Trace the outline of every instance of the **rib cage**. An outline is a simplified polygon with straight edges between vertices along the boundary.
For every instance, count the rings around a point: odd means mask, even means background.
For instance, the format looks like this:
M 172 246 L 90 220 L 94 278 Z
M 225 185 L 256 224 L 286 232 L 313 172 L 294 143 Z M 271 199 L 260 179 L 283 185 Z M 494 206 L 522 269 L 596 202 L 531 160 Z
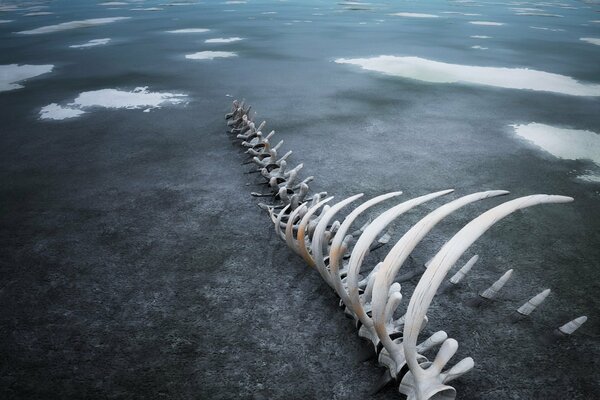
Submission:
M 571 202 L 571 197 L 542 194 L 527 196 L 508 201 L 481 214 L 466 225 L 444 244 L 437 254 L 430 260 L 411 297 L 404 316 L 394 319 L 394 313 L 402 301 L 401 286 L 394 281 L 400 269 L 416 246 L 435 225 L 457 210 L 477 201 L 510 194 L 503 190 L 493 190 L 466 195 L 438 207 L 412 226 L 394 245 L 381 263 L 371 269 L 367 277 L 361 280 L 360 272 L 365 257 L 371 249 L 377 247 L 376 241 L 385 242 L 381 237 L 388 225 L 404 213 L 426 202 L 453 192 L 448 189 L 400 202 L 381 213 L 360 230 L 350 233 L 351 224 L 371 207 L 402 195 L 399 191 L 386 193 L 359 204 L 340 221 L 334 220 L 339 212 L 362 198 L 364 194 L 357 194 L 332 204 L 333 197 L 323 193 L 315 194 L 307 201 L 308 185 L 313 176 L 295 185 L 302 164 L 288 171 L 287 160 L 293 152 L 289 151 L 282 157 L 277 159 L 277 151 L 282 142 L 272 148 L 269 142 L 275 131 L 263 137 L 261 130 L 265 125 L 264 120 L 256 129 L 245 103 L 235 100 L 230 113 L 226 115 L 232 138 L 240 139 L 250 157 L 247 163 L 254 163 L 257 168 L 251 171 L 264 177 L 270 192 L 265 194 L 253 193 L 256 197 L 272 197 L 274 204 L 259 203 L 260 207 L 268 211 L 277 235 L 311 267 L 316 269 L 324 280 L 339 296 L 347 314 L 354 318 L 359 328 L 359 335 L 371 341 L 375 350 L 379 352 L 379 361 L 400 384 L 399 391 L 411 399 L 455 399 L 456 389 L 446 384 L 473 368 L 475 362 L 468 356 L 449 369 L 443 370 L 458 349 L 458 342 L 441 330 L 417 346 L 419 334 L 427 322 L 426 313 L 436 293 L 449 271 L 469 247 L 495 223 L 517 210 L 541 204 Z M 441 344 L 434 361 L 429 361 L 422 353 Z M 473 257 L 465 273 L 478 258 Z M 353 240 L 355 244 L 350 252 L 349 246 Z

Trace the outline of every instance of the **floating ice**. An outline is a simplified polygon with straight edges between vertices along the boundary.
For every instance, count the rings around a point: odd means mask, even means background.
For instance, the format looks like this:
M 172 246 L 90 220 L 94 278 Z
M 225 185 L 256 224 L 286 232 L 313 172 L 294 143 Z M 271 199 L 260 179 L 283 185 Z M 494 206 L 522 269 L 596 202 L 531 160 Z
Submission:
M 12 20 L 0 20 L 0 24 L 3 23 L 9 23 L 14 21 Z
M 205 40 L 205 43 L 229 43 L 243 40 L 245 38 L 235 37 L 232 37 L 228 38 L 214 38 Z
M 116 89 L 106 89 L 84 92 L 79 95 L 73 102 L 63 106 L 53 103 L 40 109 L 40 119 L 60 120 L 77 117 L 86 112 L 85 110 L 96 107 L 112 109 L 145 109 L 144 111 L 159 108 L 163 105 L 168 104 L 172 105 L 184 103 L 187 95 L 179 93 L 159 92 L 149 92 L 147 87 L 138 87 L 131 91 L 124 91 Z
M 519 13 L 515 13 L 515 15 L 520 16 L 533 16 L 550 17 L 554 17 L 561 18 L 565 16 L 561 15 L 548 13 L 534 12 L 521 12 Z
M 542 149 L 558 158 L 571 160 L 586 159 L 590 160 L 599 165 L 600 165 L 600 134 L 591 131 L 562 128 L 547 125 L 538 123 L 531 123 L 526 125 L 511 125 L 514 129 L 517 135 L 531 142 Z
M 600 175 L 588 174 L 583 175 L 577 176 L 577 179 L 587 182 L 594 183 L 600 183 Z
M 243 4 L 247 3 L 247 1 L 239 0 L 231 0 L 229 1 L 225 1 L 224 4 Z
M 533 26 L 529 26 L 529 28 L 533 29 L 549 31 L 556 32 L 561 32 L 565 31 L 564 29 L 556 28 L 552 28 Z
M 124 2 L 120 2 L 116 1 L 118 2 L 109 2 L 99 3 L 99 5 L 106 6 L 114 6 L 129 5 L 129 3 Z
M 23 34 L 43 34 L 56 32 L 66 30 L 89 27 L 94 26 L 107 24 L 122 20 L 130 19 L 130 17 L 111 17 L 109 18 L 98 18 L 76 21 L 67 22 L 59 24 L 42 27 L 31 30 L 21 31 L 16 33 Z
M 394 13 L 389 15 L 395 16 L 413 18 L 439 18 L 439 16 L 437 15 L 421 13 L 415 13 L 402 12 L 398 13 Z
M 363 69 L 400 77 L 435 83 L 459 83 L 474 84 L 515 89 L 523 89 L 552 92 L 580 96 L 600 96 L 600 85 L 580 82 L 570 77 L 562 75 L 524 68 L 488 67 L 472 66 L 440 62 L 417 57 L 403 57 L 382 55 L 377 57 L 368 58 L 346 59 L 341 58 L 336 60 L 335 63 L 357 65 Z
M 445 11 L 441 13 L 444 14 L 451 14 L 467 16 L 481 16 L 481 14 L 473 13 L 468 13 L 452 11 Z
M 87 42 L 82 44 L 68 46 L 71 48 L 87 48 L 102 45 L 109 43 L 111 39 L 109 38 L 104 38 L 100 39 L 93 39 Z
M 501 26 L 505 23 L 486 21 L 470 21 L 469 23 L 474 25 L 489 26 Z
M 487 50 L 489 48 L 485 47 L 479 45 L 475 45 L 470 47 L 473 49 Z
M 204 33 L 209 31 L 209 29 L 199 28 L 188 28 L 184 29 L 180 29 L 167 31 L 167 33 L 185 34 L 190 33 Z
M 470 36 L 471 38 L 482 39 L 487 39 L 492 38 L 491 36 L 481 35 L 474 35 Z
M 146 8 L 136 8 L 130 9 L 133 11 L 159 11 L 163 10 L 163 8 L 155 7 L 150 7 Z
M 40 119 L 60 120 L 72 118 L 77 117 L 85 113 L 85 111 L 75 108 L 67 107 L 63 107 L 55 103 L 52 103 L 42 108 L 39 113 L 40 115 Z
M 212 60 L 215 58 L 225 58 L 234 57 L 238 55 L 234 52 L 220 51 L 202 51 L 196 53 L 188 54 L 184 57 L 187 59 L 200 60 Z
M 23 15 L 25 16 L 39 16 L 50 15 L 55 14 L 52 12 L 30 12 L 32 13 L 27 13 Z
M 50 72 L 53 70 L 53 65 L 26 65 L 10 64 L 8 65 L 0 65 L 0 92 L 22 88 L 23 86 L 17 83 L 18 82 Z
M 581 42 L 582 41 L 596 45 L 600 45 L 600 38 L 580 38 Z

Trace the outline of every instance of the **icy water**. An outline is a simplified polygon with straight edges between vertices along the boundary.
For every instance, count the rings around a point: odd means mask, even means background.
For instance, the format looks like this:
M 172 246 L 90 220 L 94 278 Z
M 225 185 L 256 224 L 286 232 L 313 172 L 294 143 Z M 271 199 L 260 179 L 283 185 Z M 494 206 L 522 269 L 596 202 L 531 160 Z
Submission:
M 401 398 L 395 385 L 371 396 L 370 392 L 382 371 L 373 360 L 363 361 L 358 356 L 364 347 L 327 286 L 280 242 L 249 192 L 256 189 L 240 164 L 243 158 L 224 133 L 224 116 L 233 98 L 244 98 L 293 153 L 293 164 L 304 162 L 303 176 L 315 175 L 314 190 L 325 190 L 339 197 L 361 192 L 369 196 L 402 189 L 406 198 L 454 187 L 453 198 L 484 189 L 506 189 L 513 197 L 541 193 L 573 196 L 574 203 L 542 206 L 517 213 L 494 227 L 466 253 L 460 265 L 477 253 L 481 257 L 471 276 L 457 289 L 435 299 L 426 333 L 443 329 L 460 342 L 458 357 L 473 356 L 476 367 L 455 383 L 460 399 L 594 399 L 600 392 L 600 297 L 600 5 L 591 1 L 414 1 L 380 2 L 292 1 L 98 1 L 0 2 L 0 221 L 2 398 L 334 398 L 338 399 Z M 406 270 L 420 268 L 457 229 L 501 199 L 466 207 L 433 230 L 417 248 Z M 510 268 L 515 271 L 499 300 L 478 309 L 467 303 Z M 509 319 L 517 307 L 544 288 L 553 289 L 549 299 L 527 320 L 514 325 Z M 582 314 L 590 319 L 573 337 L 550 344 L 541 339 L 547 332 Z M 394 225 L 396 238 L 444 199 L 413 211 Z M 386 254 L 384 249 L 369 255 L 365 264 L 373 265 Z M 410 294 L 417 279 L 403 283 L 403 293 Z

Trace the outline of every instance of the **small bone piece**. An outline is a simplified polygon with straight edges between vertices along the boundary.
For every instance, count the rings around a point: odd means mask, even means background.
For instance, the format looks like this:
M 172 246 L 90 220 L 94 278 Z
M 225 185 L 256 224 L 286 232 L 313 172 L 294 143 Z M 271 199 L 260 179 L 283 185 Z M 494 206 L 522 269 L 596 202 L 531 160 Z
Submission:
M 468 273 L 476 262 L 478 261 L 479 257 L 478 255 L 475 255 L 453 276 L 449 279 L 450 283 L 457 285 Z
M 566 335 L 570 335 L 572 334 L 584 324 L 587 320 L 587 316 L 581 316 L 577 318 L 570 321 L 558 328 L 558 330 L 562 333 Z
M 531 314 L 539 305 L 543 303 L 552 290 L 546 288 L 545 290 L 533 297 L 520 307 L 517 310 L 518 313 L 527 316 Z
M 480 296 L 486 299 L 492 300 L 497 296 L 499 292 L 506 283 L 510 278 L 512 274 L 513 270 L 511 269 L 504 274 L 490 287 L 481 293 L 480 292 Z

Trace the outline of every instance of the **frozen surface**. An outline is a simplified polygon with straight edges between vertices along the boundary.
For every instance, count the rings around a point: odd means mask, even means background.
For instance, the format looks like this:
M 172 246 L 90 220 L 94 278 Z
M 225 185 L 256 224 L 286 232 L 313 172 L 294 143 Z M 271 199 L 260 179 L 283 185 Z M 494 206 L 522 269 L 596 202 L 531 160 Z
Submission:
M 540 90 L 520 90 L 476 83 L 439 83 L 369 71 L 334 60 L 370 59 L 382 55 L 428 60 L 411 74 L 422 76 L 422 67 L 433 68 L 432 78 L 447 80 L 448 64 L 464 74 L 464 67 L 492 68 L 467 73 L 479 81 L 484 71 L 495 81 L 501 71 L 511 85 L 551 87 L 545 75 L 526 75 L 525 83 L 514 81 L 523 69 L 557 75 L 573 92 L 589 91 L 600 83 L 600 48 L 579 39 L 598 37 L 598 4 L 558 0 L 579 9 L 480 1 L 347 2 L 251 0 L 234 6 L 208 0 L 177 7 L 165 0 L 128 1 L 123 10 L 112 10 L 96 1 L 49 0 L 35 10 L 24 2 L 3 0 L 0 29 L 0 65 L 55 65 L 51 73 L 15 83 L 25 88 L 0 92 L 0 304 L 0 399 L 306 399 L 401 400 L 396 384 L 373 396 L 370 392 L 382 372 L 374 360 L 362 360 L 366 348 L 328 286 L 274 235 L 273 228 L 248 192 L 263 190 L 226 134 L 224 117 L 233 98 L 245 98 L 286 150 L 293 150 L 289 165 L 304 163 L 303 177 L 314 175 L 313 191 L 327 191 L 338 199 L 360 192 L 367 198 L 393 190 L 403 190 L 402 200 L 451 187 L 457 191 L 448 200 L 481 190 L 504 189 L 512 192 L 505 200 L 539 192 L 573 196 L 573 203 L 528 209 L 503 220 L 481 238 L 458 264 L 479 253 L 479 262 L 458 287 L 435 299 L 425 334 L 444 329 L 459 342 L 457 358 L 474 357 L 475 369 L 455 382 L 459 400 L 590 400 L 600 392 L 600 268 L 600 168 L 593 160 L 559 158 L 516 134 L 512 125 L 526 126 L 534 122 L 552 127 L 600 133 L 599 97 Z M 439 224 L 415 250 L 402 270 L 413 274 L 462 226 L 503 199 L 491 199 L 469 206 Z M 186 94 L 184 103 L 131 109 L 95 106 L 107 102 L 93 97 L 85 108 L 70 105 L 83 93 L 109 89 L 128 93 L 142 84 L 152 93 Z M 72 21 L 129 16 L 128 20 L 41 35 L 15 33 Z M 468 304 L 509 268 L 515 272 L 496 301 L 476 309 Z M 543 335 L 581 314 L 590 319 L 573 337 L 547 345 Z M 519 306 L 546 287 L 553 292 L 526 321 L 511 323 L 511 317 Z M 443 200 L 413 210 L 395 222 L 390 244 Z M 235 52 L 238 57 L 197 61 L 185 59 L 187 53 L 223 50 Z M 515 15 L 514 7 L 538 8 L 564 18 Z M 114 38 L 110 44 L 79 51 L 68 47 L 98 38 Z M 365 271 L 381 260 L 390 245 L 371 253 L 365 260 Z M 40 119 L 43 107 L 50 115 L 86 112 L 78 117 L 55 120 Z M 438 15 L 442 18 L 405 18 L 388 15 L 399 12 Z M 205 38 L 246 38 L 229 44 L 204 44 Z M 405 301 L 411 296 L 417 277 L 402 283 Z M 504 26 L 472 25 L 473 20 L 504 22 Z M 48 16 L 22 17 L 36 11 L 54 12 Z M 150 13 L 129 8 L 164 8 Z M 490 48 L 486 52 L 469 48 L 474 44 Z

